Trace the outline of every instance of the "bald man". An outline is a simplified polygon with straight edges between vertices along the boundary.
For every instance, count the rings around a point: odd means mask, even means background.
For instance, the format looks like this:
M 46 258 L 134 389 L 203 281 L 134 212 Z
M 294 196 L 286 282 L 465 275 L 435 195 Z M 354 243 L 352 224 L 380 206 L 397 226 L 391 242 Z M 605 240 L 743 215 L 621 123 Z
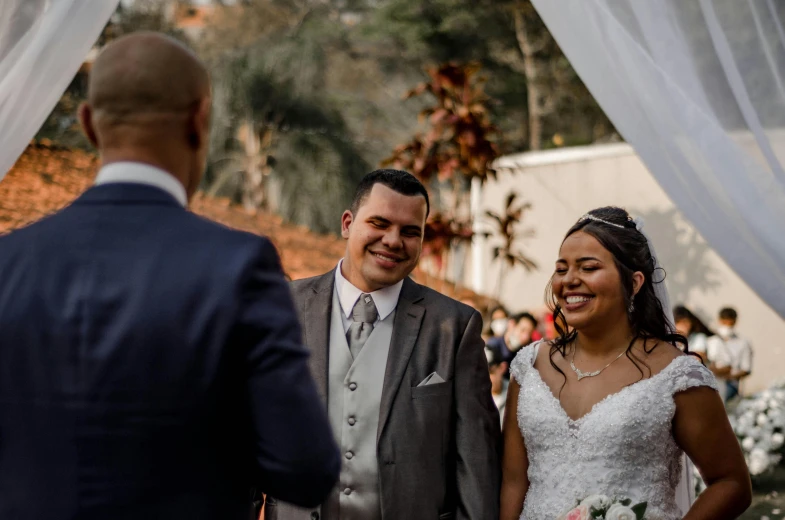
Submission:
M 186 211 L 188 201 L 199 185 L 206 160 L 210 111 L 210 83 L 204 67 L 187 48 L 159 34 L 137 33 L 110 44 L 95 62 L 90 79 L 88 101 L 78 112 L 86 134 L 99 151 L 102 165 L 94 185 L 65 210 L 0 240 L 0 519 L 130 519 L 247 520 L 252 516 L 252 487 L 305 507 L 316 506 L 327 497 L 340 471 L 340 459 L 326 415 L 310 375 L 293 304 L 273 245 L 262 237 L 225 228 Z

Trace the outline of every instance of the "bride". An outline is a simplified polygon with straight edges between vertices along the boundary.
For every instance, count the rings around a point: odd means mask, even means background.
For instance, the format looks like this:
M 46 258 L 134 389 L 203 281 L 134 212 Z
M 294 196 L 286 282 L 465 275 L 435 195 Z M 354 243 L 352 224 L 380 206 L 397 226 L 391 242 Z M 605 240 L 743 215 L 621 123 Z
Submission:
M 688 340 L 676 334 L 668 316 L 667 298 L 657 295 L 664 289 L 658 267 L 645 235 L 623 209 L 609 207 L 591 211 L 570 229 L 562 244 L 550 286 L 559 337 L 551 342 L 537 342 L 521 350 L 512 363 L 504 430 L 504 451 L 501 520 L 554 520 L 593 494 L 632 499 L 632 504 L 647 502 L 646 519 L 735 519 L 749 506 L 751 495 L 749 475 L 737 440 L 729 424 L 713 375 L 704 367 L 698 357 L 683 353 L 676 345 L 686 346 Z M 677 505 L 676 494 L 682 471 L 682 453 L 686 453 L 697 467 L 708 487 L 684 516 Z

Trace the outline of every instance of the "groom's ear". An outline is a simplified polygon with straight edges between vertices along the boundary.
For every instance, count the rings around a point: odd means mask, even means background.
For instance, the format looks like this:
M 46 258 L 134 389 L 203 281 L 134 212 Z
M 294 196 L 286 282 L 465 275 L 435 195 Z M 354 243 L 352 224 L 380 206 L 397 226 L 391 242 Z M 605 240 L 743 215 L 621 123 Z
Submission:
M 350 210 L 346 210 L 343 214 L 341 220 L 341 234 L 344 239 L 348 239 L 349 235 L 350 227 L 353 221 L 353 215 Z

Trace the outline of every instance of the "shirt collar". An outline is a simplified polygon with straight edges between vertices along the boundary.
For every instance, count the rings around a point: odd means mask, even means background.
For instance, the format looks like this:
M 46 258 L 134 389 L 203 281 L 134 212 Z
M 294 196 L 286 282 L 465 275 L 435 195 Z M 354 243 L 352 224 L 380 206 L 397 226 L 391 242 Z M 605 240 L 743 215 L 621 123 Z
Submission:
M 342 274 L 341 270 L 342 260 L 340 260 L 336 269 L 335 282 L 341 308 L 346 318 L 350 318 L 353 307 L 357 300 L 363 292 L 348 281 Z M 403 279 L 397 283 L 391 286 L 369 293 L 374 301 L 380 320 L 386 319 L 393 311 L 397 305 L 403 283 Z
M 128 183 L 143 184 L 155 187 L 166 192 L 175 198 L 180 205 L 187 206 L 187 196 L 185 188 L 174 176 L 159 168 L 138 162 L 115 162 L 102 167 L 95 180 L 95 185 L 114 183 Z

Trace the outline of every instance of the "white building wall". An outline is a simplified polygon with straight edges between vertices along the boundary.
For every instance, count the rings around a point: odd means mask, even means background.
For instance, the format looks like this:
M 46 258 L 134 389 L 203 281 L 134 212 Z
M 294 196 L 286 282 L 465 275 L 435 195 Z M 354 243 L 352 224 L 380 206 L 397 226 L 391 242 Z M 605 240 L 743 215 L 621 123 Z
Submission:
M 738 331 L 751 341 L 755 352 L 753 373 L 746 383 L 744 392 L 758 390 L 777 378 L 785 376 L 785 322 L 754 293 L 702 239 L 676 208 L 629 145 L 621 143 L 520 154 L 502 157 L 497 162 L 498 178 L 484 186 L 480 208 L 502 211 L 506 196 L 514 189 L 522 200 L 534 204 L 520 228 L 533 228 L 536 236 L 519 242 L 518 247 L 538 263 L 539 269 L 529 274 L 519 268 L 509 271 L 502 283 L 501 299 L 512 311 L 541 309 L 544 304 L 544 292 L 565 233 L 581 215 L 594 208 L 609 205 L 622 206 L 635 215 L 643 217 L 667 274 L 666 280 L 673 304 L 685 304 L 712 327 L 716 325 L 716 314 L 723 306 L 734 306 L 739 312 Z M 478 250 L 471 257 L 482 262 L 482 267 L 465 269 L 466 284 L 486 294 L 494 292 L 500 267 L 490 258 L 494 239 L 479 239 Z

